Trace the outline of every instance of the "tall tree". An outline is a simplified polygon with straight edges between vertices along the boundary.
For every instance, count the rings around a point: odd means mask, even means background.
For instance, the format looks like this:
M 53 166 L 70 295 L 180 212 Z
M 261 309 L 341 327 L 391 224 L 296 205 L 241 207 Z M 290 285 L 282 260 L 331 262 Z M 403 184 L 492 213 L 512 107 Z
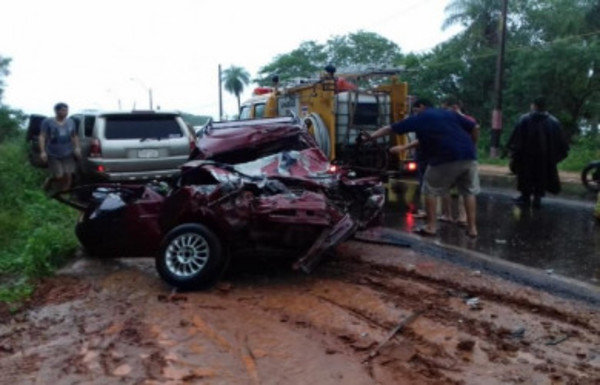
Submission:
M 328 64 L 332 64 L 339 69 L 347 69 L 359 67 L 374 66 L 380 67 L 398 65 L 402 58 L 401 51 L 397 44 L 377 34 L 363 31 L 342 36 L 335 36 L 331 38 L 324 44 L 319 44 L 313 41 L 304 42 L 296 49 L 286 54 L 277 56 L 273 61 L 260 69 L 258 83 L 262 85 L 269 85 L 272 74 L 277 74 L 282 81 L 298 78 L 308 78 L 315 77 Z
M 470 114 L 475 116 L 485 128 L 491 115 L 494 86 L 494 71 L 490 69 L 495 67 L 497 47 L 500 39 L 499 23 L 501 16 L 501 3 L 496 0 L 452 0 L 445 9 L 446 15 L 442 28 L 446 29 L 455 25 L 463 26 L 463 30 L 450 39 L 435 47 L 430 53 L 424 54 L 421 58 L 422 68 L 413 70 L 424 73 L 417 76 L 430 81 L 418 82 L 428 89 L 424 94 L 433 95 L 438 99 L 450 95 L 457 97 L 465 103 Z M 411 85 L 412 92 L 421 92 Z
M 459 72 L 448 71 L 447 76 L 458 79 L 456 95 L 466 104 L 469 113 L 478 119 L 484 130 L 489 129 L 495 100 L 495 70 L 501 35 L 502 2 L 497 0 L 452 0 L 445 9 L 446 17 L 442 27 L 447 28 L 456 24 L 465 28 L 450 40 L 456 40 L 454 52 L 455 57 L 465 63 Z M 527 6 L 527 2 L 523 0 L 511 0 L 509 3 L 507 23 L 507 42 L 516 43 L 515 32 L 520 28 L 523 8 Z M 514 59 L 510 55 L 506 55 L 504 60 L 505 66 L 505 73 L 509 72 Z M 510 101 L 504 98 L 503 111 L 505 116 L 510 107 Z M 482 145 L 487 146 L 486 140 L 491 135 L 482 135 Z M 506 84 L 506 76 L 504 80 L 502 87 Z
M 240 97 L 245 88 L 250 82 L 250 74 L 244 68 L 233 65 L 223 71 L 222 76 L 223 85 L 226 91 L 236 96 L 237 101 L 238 109 L 239 112 L 241 104 Z
M 0 105 L 2 105 L 2 100 L 4 89 L 4 78 L 9 75 L 9 70 L 8 68 L 10 64 L 11 60 L 12 59 L 0 55 Z
M 535 95 L 543 95 L 548 99 L 551 110 L 562 122 L 565 127 L 567 134 L 571 137 L 579 133 L 579 125 L 581 118 L 598 116 L 591 102 L 600 95 L 600 74 L 594 71 L 594 63 L 600 62 L 600 41 L 591 42 L 587 44 L 578 44 L 571 41 L 558 41 L 549 46 L 532 48 L 526 52 L 518 52 L 518 60 L 510 74 L 510 83 L 509 92 L 513 100 L 518 102 L 527 107 Z
M 570 137 L 579 134 L 582 120 L 597 121 L 600 117 L 600 38 L 598 34 L 599 23 L 596 17 L 600 11 L 600 2 L 596 0 L 533 0 L 523 14 L 521 34 L 529 37 L 528 50 L 519 49 L 515 51 L 516 60 L 514 69 L 509 73 L 509 96 L 514 101 L 526 106 L 534 95 L 544 95 L 548 100 L 553 113 L 561 120 Z
M 597 31 L 600 21 L 596 20 L 597 15 L 600 11 L 600 5 L 598 0 L 529 0 L 528 7 L 524 9 L 523 16 L 523 25 L 522 32 L 527 33 L 531 38 L 531 44 L 546 43 L 565 36 L 580 35 L 584 35 L 589 32 Z
M 278 75 L 280 81 L 284 82 L 296 78 L 309 78 L 323 68 L 323 63 L 326 63 L 327 57 L 324 51 L 324 46 L 313 41 L 307 41 L 301 43 L 299 47 L 288 53 L 279 55 L 270 63 L 264 66 L 259 70 L 258 77 L 255 81 L 259 84 L 265 86 L 271 85 L 273 75 Z
M 464 40 L 454 38 L 442 43 L 437 46 L 428 53 L 420 54 L 410 54 L 406 56 L 403 62 L 406 68 L 406 72 L 403 76 L 404 80 L 408 82 L 411 95 L 428 98 L 434 103 L 438 103 L 442 101 L 444 97 L 452 95 L 462 100 L 465 100 L 464 84 L 467 73 L 467 63 L 457 52 L 464 52 Z
M 335 36 L 327 41 L 325 51 L 327 55 L 327 61 L 334 64 L 337 68 L 348 68 L 366 66 L 372 66 L 375 62 L 380 67 L 391 67 L 397 65 L 400 61 L 402 56 L 400 47 L 395 43 L 375 33 L 359 30 L 358 32 L 349 34 L 342 36 Z
M 25 116 L 21 111 L 12 109 L 2 103 L 2 97 L 5 85 L 4 80 L 9 74 L 9 67 L 11 60 L 10 58 L 0 55 L 0 142 L 12 137 L 16 136 L 22 133 L 20 126 L 25 120 Z
M 500 2 L 496 0 L 453 0 L 444 8 L 447 16 L 442 25 L 443 30 L 455 25 L 461 25 L 465 28 L 462 34 L 466 36 L 473 43 L 487 47 L 496 47 L 499 41 L 499 34 L 498 25 L 501 15 Z

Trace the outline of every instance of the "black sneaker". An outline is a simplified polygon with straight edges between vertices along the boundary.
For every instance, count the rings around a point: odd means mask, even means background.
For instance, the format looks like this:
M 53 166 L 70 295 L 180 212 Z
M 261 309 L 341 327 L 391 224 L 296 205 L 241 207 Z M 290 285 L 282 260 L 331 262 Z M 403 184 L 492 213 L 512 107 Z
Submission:
M 516 198 L 513 198 L 513 202 L 517 205 L 524 206 L 529 206 L 530 204 L 530 197 L 522 195 Z

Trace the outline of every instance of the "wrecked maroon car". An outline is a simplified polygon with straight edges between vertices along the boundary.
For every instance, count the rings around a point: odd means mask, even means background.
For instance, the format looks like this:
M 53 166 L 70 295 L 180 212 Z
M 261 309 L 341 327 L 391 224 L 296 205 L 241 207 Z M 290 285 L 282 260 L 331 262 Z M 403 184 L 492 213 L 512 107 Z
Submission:
M 164 280 L 179 288 L 192 289 L 210 286 L 221 276 L 232 257 L 266 257 L 289 258 L 294 268 L 310 272 L 327 251 L 353 235 L 359 229 L 367 227 L 380 219 L 384 202 L 384 190 L 378 177 L 355 178 L 352 171 L 333 166 L 315 145 L 300 120 L 279 118 L 271 122 L 267 120 L 229 124 L 224 128 L 217 125 L 203 133 L 196 159 L 183 165 L 181 176 L 173 189 L 156 183 L 144 185 L 126 185 L 108 184 L 84 186 L 70 192 L 73 199 L 64 201 L 82 210 L 83 214 L 76 227 L 76 233 L 83 246 L 92 254 L 107 256 L 155 256 L 157 271 Z M 287 141 L 286 149 L 280 144 Z

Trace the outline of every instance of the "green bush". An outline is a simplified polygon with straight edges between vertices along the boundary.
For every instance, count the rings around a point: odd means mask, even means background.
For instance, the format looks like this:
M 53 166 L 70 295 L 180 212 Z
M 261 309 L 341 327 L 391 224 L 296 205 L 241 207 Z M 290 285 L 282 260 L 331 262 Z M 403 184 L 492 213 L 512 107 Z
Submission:
M 591 161 L 600 159 L 600 138 L 596 136 L 580 136 L 575 137 L 571 145 L 568 157 L 559 164 L 559 169 L 567 171 L 572 171 L 579 172 Z
M 45 176 L 43 171 L 29 166 L 27 159 L 25 142 L 21 134 L 0 144 L 0 217 L 0 297 L 0 301 L 9 302 L 20 300 L 31 292 L 36 278 L 52 274 L 59 265 L 72 255 L 78 244 L 73 229 L 77 215 L 76 211 L 56 201 L 45 196 L 40 187 Z
M 24 121 L 25 117 L 21 111 L 12 110 L 5 106 L 0 106 L 0 142 L 19 136 L 21 132 L 20 123 Z

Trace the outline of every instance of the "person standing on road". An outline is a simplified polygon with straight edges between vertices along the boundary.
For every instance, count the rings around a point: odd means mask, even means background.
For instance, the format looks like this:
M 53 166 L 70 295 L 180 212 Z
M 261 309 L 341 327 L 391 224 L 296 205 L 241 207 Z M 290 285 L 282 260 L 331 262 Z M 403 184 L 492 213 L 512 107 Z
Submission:
M 416 211 L 412 213 L 413 218 L 418 219 L 423 219 L 427 217 L 426 212 L 422 208 L 421 198 L 423 182 L 424 178 L 424 174 L 427 167 L 427 161 L 422 153 L 420 149 L 418 140 L 413 140 L 407 144 L 394 146 L 389 149 L 390 154 L 398 155 L 405 151 L 409 150 L 414 149 L 415 153 L 415 159 L 417 166 L 418 185 L 417 189 L 418 193 L 418 199 Z
M 380 128 L 370 135 L 370 139 L 375 139 L 392 133 L 401 134 L 409 132 L 415 132 L 420 148 L 428 161 L 428 166 L 424 175 L 423 192 L 425 196 L 425 204 L 427 216 L 426 225 L 415 230 L 422 235 L 436 235 L 437 227 L 437 197 L 447 195 L 451 186 L 455 184 L 460 194 L 464 196 L 465 208 L 467 215 L 467 235 L 471 237 L 477 237 L 476 216 L 476 195 L 480 191 L 478 170 L 475 145 L 479 132 L 479 126 L 474 122 L 462 116 L 451 111 L 433 108 L 431 103 L 424 99 L 418 99 L 412 104 L 416 114 L 405 119 Z
M 50 174 L 44 183 L 43 187 L 46 192 L 52 191 L 52 185 L 55 184 L 55 188 L 54 192 L 66 191 L 70 188 L 72 180 L 72 175 L 75 171 L 75 158 L 80 159 L 81 155 L 79 140 L 77 135 L 75 122 L 68 117 L 68 106 L 64 103 L 58 103 L 54 106 L 55 118 L 47 118 L 42 121 L 39 138 L 40 158 L 43 162 L 48 164 Z
M 554 116 L 547 112 L 545 98 L 538 97 L 532 103 L 530 112 L 522 116 L 516 125 L 507 143 L 507 147 L 511 154 L 511 168 L 517 177 L 517 189 L 522 194 L 514 200 L 517 205 L 540 207 L 542 198 L 546 191 L 555 194 L 559 193 L 561 188 L 558 172 L 557 164 L 568 156 L 569 147 L 562 133 L 560 123 Z M 530 201 L 533 194 L 533 202 Z
M 467 226 L 466 212 L 464 208 L 464 202 L 462 195 L 458 195 L 458 216 L 455 220 L 452 214 L 452 196 L 454 189 L 453 187 L 451 193 L 441 198 L 441 215 L 438 219 L 441 221 L 454 222 L 461 226 Z M 462 103 L 457 99 L 453 97 L 447 97 L 442 104 L 442 108 L 453 111 L 474 122 L 477 123 L 475 118 L 464 113 Z
M 389 152 L 394 155 L 398 155 L 405 151 L 414 150 L 414 159 L 417 165 L 418 189 L 418 198 L 416 212 L 413 212 L 413 218 L 418 219 L 424 219 L 427 217 L 426 213 L 423 209 L 422 198 L 422 189 L 425 171 L 427 167 L 428 163 L 424 153 L 419 145 L 419 141 L 416 139 L 404 145 L 400 145 L 394 146 L 389 149 Z M 417 112 L 413 110 L 410 114 L 416 114 Z

